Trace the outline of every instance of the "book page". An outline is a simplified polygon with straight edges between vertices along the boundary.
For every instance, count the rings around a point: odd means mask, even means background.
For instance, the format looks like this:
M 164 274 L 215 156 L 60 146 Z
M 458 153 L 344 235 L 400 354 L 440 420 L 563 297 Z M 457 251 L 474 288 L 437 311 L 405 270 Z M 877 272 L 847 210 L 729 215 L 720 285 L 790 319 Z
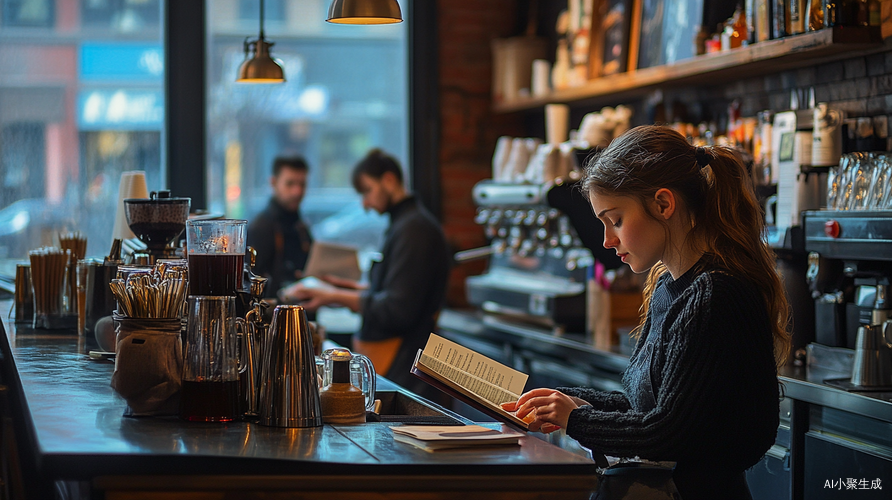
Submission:
M 522 393 L 528 377 L 527 375 L 435 334 L 431 334 L 419 360 L 424 366 L 497 407 L 502 403 L 517 400 Z

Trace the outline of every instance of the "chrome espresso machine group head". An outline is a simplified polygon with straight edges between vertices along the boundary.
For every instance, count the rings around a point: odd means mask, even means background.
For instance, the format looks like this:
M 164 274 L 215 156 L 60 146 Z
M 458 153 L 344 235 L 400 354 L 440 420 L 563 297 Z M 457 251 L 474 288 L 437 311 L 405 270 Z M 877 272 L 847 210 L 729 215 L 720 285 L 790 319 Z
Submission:
M 586 274 L 597 258 L 611 268 L 620 266 L 612 251 L 608 252 L 602 247 L 603 225 L 594 216 L 586 199 L 575 187 L 575 179 L 558 180 L 553 183 L 539 184 L 511 184 L 482 181 L 473 188 L 473 197 L 478 209 L 475 221 L 482 226 L 489 243 L 490 264 L 486 273 L 466 278 L 468 301 L 487 312 L 511 315 L 538 323 L 557 330 L 582 331 L 585 324 L 585 304 Z

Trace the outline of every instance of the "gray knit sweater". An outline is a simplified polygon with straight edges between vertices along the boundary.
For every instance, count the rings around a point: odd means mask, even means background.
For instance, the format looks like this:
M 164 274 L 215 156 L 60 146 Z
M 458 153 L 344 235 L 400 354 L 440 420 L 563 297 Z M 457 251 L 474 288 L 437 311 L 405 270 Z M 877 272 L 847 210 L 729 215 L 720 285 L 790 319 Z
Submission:
M 650 409 L 636 409 L 627 394 L 633 394 L 647 371 L 623 378 L 624 392 L 605 392 L 587 388 L 559 388 L 563 393 L 581 398 L 593 406 L 572 410 L 566 432 L 586 447 L 611 456 L 626 457 L 638 456 L 653 460 L 679 462 L 676 471 L 695 471 L 709 475 L 738 474 L 757 463 L 774 442 L 779 421 L 779 388 L 774 360 L 771 328 L 764 302 L 755 285 L 700 262 L 679 291 L 675 290 L 662 318 L 661 329 L 652 332 L 653 310 L 649 314 L 632 359 L 633 364 L 649 334 L 659 334 L 658 355 L 651 357 L 651 370 L 656 406 Z M 666 294 L 658 288 L 673 286 L 673 280 L 668 273 L 659 280 L 654 296 Z

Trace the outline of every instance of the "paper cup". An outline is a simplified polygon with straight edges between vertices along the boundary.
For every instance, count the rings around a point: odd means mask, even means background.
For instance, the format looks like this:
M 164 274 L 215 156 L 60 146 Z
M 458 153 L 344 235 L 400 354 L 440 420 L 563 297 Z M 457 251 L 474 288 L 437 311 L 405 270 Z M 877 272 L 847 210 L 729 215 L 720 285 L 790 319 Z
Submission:
M 562 104 L 549 104 L 545 106 L 546 130 L 547 143 L 555 145 L 567 141 L 568 137 L 569 111 L 569 106 Z
M 532 80 L 531 84 L 532 94 L 535 97 L 539 97 L 547 95 L 550 91 L 550 82 L 551 66 L 548 60 L 537 59 L 532 62 Z
M 130 198 L 141 198 L 145 199 L 149 198 L 144 171 L 128 171 L 122 173 L 119 188 L 118 204 L 116 214 L 114 227 L 112 235 L 112 240 L 134 238 L 135 236 L 128 225 L 124 208 L 124 200 Z

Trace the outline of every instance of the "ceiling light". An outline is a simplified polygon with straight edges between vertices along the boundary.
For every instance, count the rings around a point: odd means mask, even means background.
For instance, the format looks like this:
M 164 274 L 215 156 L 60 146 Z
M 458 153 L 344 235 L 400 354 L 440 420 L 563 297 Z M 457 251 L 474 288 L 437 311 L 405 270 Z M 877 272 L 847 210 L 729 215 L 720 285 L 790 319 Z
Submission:
M 244 42 L 245 60 L 240 67 L 236 83 L 281 83 L 285 81 L 283 70 L 280 64 L 271 57 L 269 48 L 275 43 L 266 41 L 264 34 L 264 0 L 260 0 L 260 30 L 258 39 L 252 41 L 246 38 Z M 253 57 L 248 57 L 253 51 Z
M 400 7 L 396 0 L 333 0 L 329 8 L 327 22 L 339 24 L 390 24 L 402 22 Z

